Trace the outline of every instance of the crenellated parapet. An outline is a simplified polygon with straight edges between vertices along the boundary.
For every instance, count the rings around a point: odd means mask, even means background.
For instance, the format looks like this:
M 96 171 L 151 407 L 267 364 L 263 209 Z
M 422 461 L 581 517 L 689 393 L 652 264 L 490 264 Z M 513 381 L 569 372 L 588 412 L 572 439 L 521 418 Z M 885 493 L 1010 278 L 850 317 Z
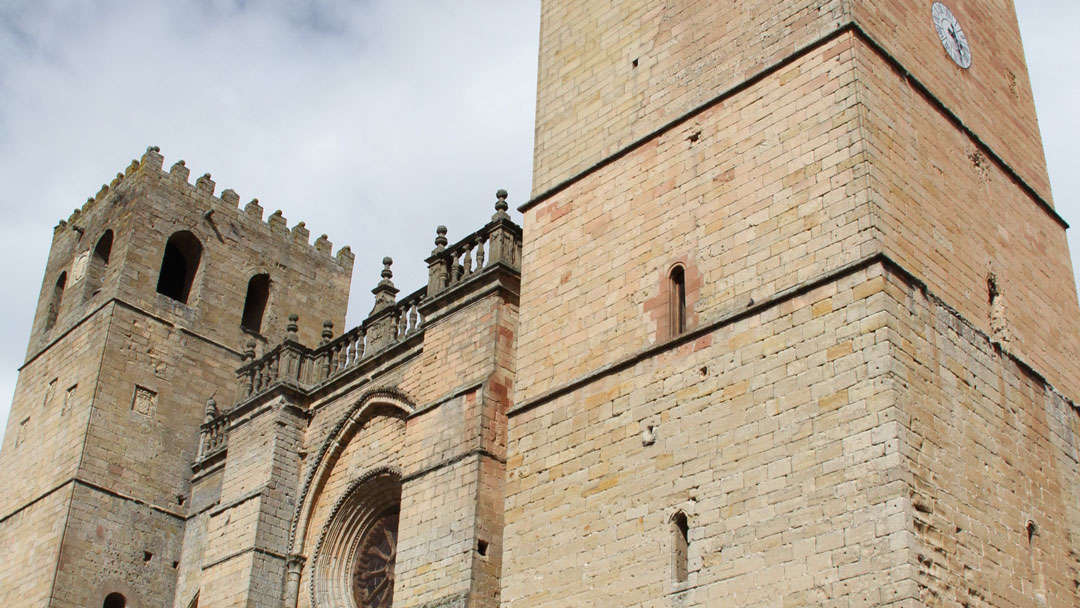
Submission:
M 370 368 L 401 348 L 409 348 L 423 343 L 428 311 L 452 309 L 467 297 L 470 285 L 508 274 L 519 279 L 522 230 L 509 218 L 506 190 L 497 192 L 496 212 L 485 226 L 447 247 L 446 227 L 438 226 L 435 251 L 426 259 L 429 269 L 429 283 L 400 299 L 393 281 L 392 258 L 384 258 L 380 278 L 372 292 L 375 305 L 362 323 L 335 337 L 332 322 L 324 321 L 321 341 L 315 346 L 302 345 L 297 338 L 298 315 L 290 315 L 283 341 L 256 358 L 255 342 L 250 342 L 244 355 L 245 362 L 237 371 L 237 399 L 233 408 L 208 420 L 202 425 L 199 456 L 196 465 L 221 454 L 225 446 L 230 415 L 276 390 L 288 391 L 308 397 L 356 371 Z
M 263 209 L 257 198 L 253 199 L 241 209 L 239 196 L 235 190 L 228 188 L 215 197 L 216 184 L 210 173 L 204 173 L 193 182 L 189 182 L 191 171 L 184 160 L 178 160 L 167 171 L 163 171 L 164 159 L 157 146 L 149 146 L 139 160 L 132 160 L 122 173 L 118 173 L 110 183 L 102 185 L 98 192 L 72 213 L 66 220 L 61 219 L 53 231 L 58 232 L 67 226 L 79 231 L 78 219 L 104 200 L 119 200 L 121 187 L 130 182 L 132 177 L 140 173 L 165 179 L 197 200 L 201 200 L 209 204 L 205 213 L 208 219 L 219 213 L 248 224 L 258 222 L 265 233 L 277 235 L 284 242 L 305 245 L 322 256 L 330 257 L 342 266 L 351 269 L 355 257 L 347 245 L 333 253 L 333 245 L 326 234 L 321 235 L 314 243 L 309 243 L 309 232 L 304 221 L 300 221 L 290 229 L 281 210 L 276 210 L 263 222 Z

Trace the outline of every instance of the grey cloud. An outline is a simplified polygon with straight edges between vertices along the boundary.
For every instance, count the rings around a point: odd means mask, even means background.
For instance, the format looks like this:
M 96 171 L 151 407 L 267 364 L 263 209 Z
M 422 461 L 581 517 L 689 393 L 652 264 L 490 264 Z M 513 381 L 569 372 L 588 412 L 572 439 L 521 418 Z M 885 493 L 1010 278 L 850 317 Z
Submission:
M 160 145 L 168 165 L 183 157 L 194 175 L 212 171 L 219 188 L 234 188 L 244 201 L 258 196 L 269 212 L 281 207 L 291 225 L 304 219 L 315 237 L 325 231 L 338 247 L 349 243 L 357 256 L 349 319 L 353 325 L 368 311 L 383 255 L 394 257 L 395 283 L 407 293 L 427 279 L 422 259 L 431 248 L 436 224 L 448 224 L 452 240 L 479 226 L 491 215 L 495 189 L 506 186 L 515 205 L 529 197 L 539 1 L 402 1 L 202 0 L 198 2 L 9 0 L 0 7 L 0 184 L 1 223 L 0 254 L 6 262 L 4 289 L 5 322 L 0 331 L 0 425 L 6 413 L 24 351 L 53 226 L 151 144 Z M 1069 33 L 1080 19 L 1073 4 L 1017 0 L 1059 209 L 1067 219 L 1074 218 L 1079 185 L 1066 150 L 1080 132 L 1071 111 L 1080 43 Z

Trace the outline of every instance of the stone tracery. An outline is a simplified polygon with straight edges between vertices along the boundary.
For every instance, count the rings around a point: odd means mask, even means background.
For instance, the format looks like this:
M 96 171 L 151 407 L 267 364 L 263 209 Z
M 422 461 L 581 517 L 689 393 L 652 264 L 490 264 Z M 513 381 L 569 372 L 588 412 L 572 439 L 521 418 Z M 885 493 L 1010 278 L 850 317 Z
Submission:
M 360 608 L 388 608 L 392 605 L 397 534 L 401 493 L 400 477 L 388 471 L 381 471 L 358 481 L 335 506 L 314 553 L 311 583 L 312 606 L 342 606 Z

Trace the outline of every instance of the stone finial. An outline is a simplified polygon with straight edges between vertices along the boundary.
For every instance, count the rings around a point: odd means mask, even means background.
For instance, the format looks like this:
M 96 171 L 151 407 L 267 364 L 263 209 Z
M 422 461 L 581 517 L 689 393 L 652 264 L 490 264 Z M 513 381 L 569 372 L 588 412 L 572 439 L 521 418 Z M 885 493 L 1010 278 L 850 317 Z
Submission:
M 306 223 L 303 221 L 299 221 L 291 230 L 291 232 L 294 242 L 302 243 L 306 245 L 309 241 L 310 232 L 306 227 Z
M 239 196 L 236 191 L 230 188 L 227 188 L 221 192 L 220 199 L 221 197 L 222 202 L 232 207 L 239 207 Z
M 261 221 L 263 212 L 263 208 L 259 203 L 259 198 L 253 198 L 250 202 L 245 205 L 244 210 L 245 212 L 250 218 Z
M 382 263 L 384 267 L 380 274 L 382 278 L 379 284 L 388 284 L 393 286 L 391 279 L 393 275 L 391 268 L 393 261 L 391 257 L 388 256 L 383 258 Z
M 212 179 L 210 173 L 205 173 L 196 180 L 196 190 L 207 195 L 213 195 L 216 185 L 216 184 Z
M 140 161 L 133 159 L 126 168 L 124 174 L 127 175 L 132 175 L 138 170 L 140 166 Z
M 376 296 L 376 299 L 372 314 L 394 305 L 396 301 L 396 295 L 399 291 L 394 285 L 392 281 L 393 274 L 391 267 L 393 260 L 389 257 L 384 257 L 382 261 L 383 268 L 380 274 L 382 278 L 371 292 Z
M 298 315 L 294 313 L 288 316 L 288 321 L 286 328 L 287 339 L 294 342 L 298 341 Z
M 321 344 L 325 344 L 330 342 L 333 337 L 333 322 L 330 320 L 325 320 L 322 325 L 321 340 Z
M 434 242 L 436 247 L 432 254 L 443 252 L 448 243 L 448 240 L 446 236 L 447 232 L 447 227 L 443 225 L 439 225 L 436 229 L 437 235 Z
M 286 219 L 283 215 L 282 210 L 278 209 L 268 218 L 267 222 L 272 232 L 279 234 L 287 234 L 288 232 Z
M 147 167 L 160 170 L 163 163 L 163 157 L 160 153 L 158 146 L 148 146 L 145 153 L 141 158 L 140 164 Z
M 255 352 L 256 344 L 254 340 L 249 340 L 245 345 L 244 360 L 254 360 L 255 356 Z
M 110 188 L 116 188 L 120 184 L 124 177 L 124 173 L 117 173 L 113 180 L 109 184 Z
M 327 234 L 321 234 L 316 240 L 313 247 L 318 251 L 327 255 L 331 255 L 332 249 L 332 244 L 329 240 Z
M 204 421 L 209 422 L 216 418 L 220 413 L 215 400 L 212 396 L 207 399 L 204 415 Z
M 507 202 L 508 192 L 504 189 L 499 189 L 496 194 L 497 200 L 495 205 L 496 213 L 492 215 L 492 220 L 505 219 L 509 219 L 510 217 L 507 211 L 509 207 Z

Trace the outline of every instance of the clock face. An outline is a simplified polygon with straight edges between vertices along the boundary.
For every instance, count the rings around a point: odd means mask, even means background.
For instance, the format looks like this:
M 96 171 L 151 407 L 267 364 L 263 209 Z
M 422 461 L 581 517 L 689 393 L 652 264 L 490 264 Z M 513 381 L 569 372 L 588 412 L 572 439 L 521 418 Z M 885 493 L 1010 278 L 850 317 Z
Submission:
M 959 23 L 948 7 L 940 2 L 935 2 L 932 7 L 932 15 L 934 26 L 947 53 L 959 67 L 966 69 L 970 67 L 972 62 L 972 57 L 969 45 L 965 35 Z

